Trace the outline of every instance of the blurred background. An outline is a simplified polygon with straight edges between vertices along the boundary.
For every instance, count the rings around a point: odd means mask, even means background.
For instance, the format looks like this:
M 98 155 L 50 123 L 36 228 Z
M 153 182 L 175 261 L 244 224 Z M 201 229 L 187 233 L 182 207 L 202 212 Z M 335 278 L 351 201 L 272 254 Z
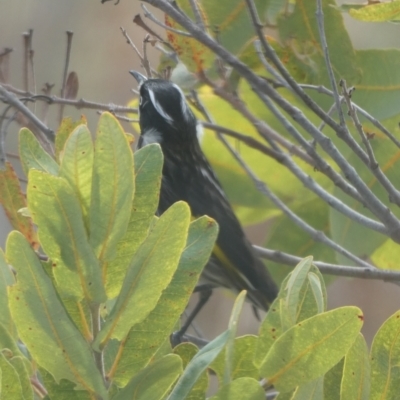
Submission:
M 140 2 L 123 0 L 115 7 L 112 1 L 102 5 L 99 0 L 83 1 L 75 0 L 0 0 L 0 49 L 7 47 L 13 48 L 11 59 L 11 74 L 10 81 L 14 87 L 22 88 L 23 32 L 33 28 L 33 48 L 37 91 L 39 92 L 45 82 L 56 83 L 53 94 L 59 95 L 62 79 L 66 47 L 66 30 L 74 31 L 70 64 L 70 71 L 75 71 L 79 78 L 79 88 L 78 97 L 97 102 L 125 105 L 133 97 L 130 89 L 135 87 L 135 83 L 128 73 L 130 69 L 140 69 L 139 60 L 122 35 L 119 27 L 124 27 L 140 49 L 145 33 L 132 23 L 133 16 L 141 11 Z M 364 333 L 368 344 L 384 320 L 400 308 L 400 288 L 392 284 L 374 281 L 339 278 L 330 284 L 328 292 L 329 309 L 343 305 L 356 305 L 362 308 L 365 315 Z M 391 48 L 400 47 L 400 25 L 385 23 L 364 23 L 356 21 L 345 15 L 344 19 L 354 46 L 359 49 L 374 48 Z M 234 295 L 218 291 L 200 314 L 196 322 L 207 339 L 214 337 L 226 328 Z M 258 324 L 249 306 L 243 311 L 239 334 L 257 332 Z M 82 110 L 66 107 L 63 114 L 76 118 L 83 114 L 87 116 L 91 131 L 95 128 L 98 116 L 95 111 Z M 254 226 L 247 229 L 250 239 L 257 244 L 262 244 L 268 226 Z M 17 135 L 19 127 L 15 124 L 9 131 L 6 148 L 11 152 L 17 153 Z M 4 247 L 5 241 L 11 227 L 0 208 L 0 246 Z M 158 51 L 149 47 L 149 58 L 156 66 L 159 55 Z M 53 118 L 49 120 L 49 125 L 55 130 L 58 108 L 53 106 Z M 132 127 L 125 124 L 125 129 L 132 133 Z M 162 30 L 154 27 L 157 32 L 163 34 Z

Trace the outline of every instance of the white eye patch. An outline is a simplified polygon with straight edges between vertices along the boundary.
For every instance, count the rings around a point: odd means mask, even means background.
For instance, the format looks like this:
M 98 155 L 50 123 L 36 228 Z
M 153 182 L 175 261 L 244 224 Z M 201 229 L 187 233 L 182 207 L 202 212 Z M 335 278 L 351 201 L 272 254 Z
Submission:
M 184 93 L 182 91 L 179 86 L 174 83 L 173 85 L 180 95 L 180 102 L 181 110 L 182 114 L 186 121 L 189 119 L 190 115 L 190 110 L 186 101 Z
M 150 98 L 151 102 L 156 110 L 168 123 L 172 124 L 173 122 L 173 120 L 169 114 L 164 110 L 160 104 L 156 99 L 154 93 L 150 88 L 148 91 Z

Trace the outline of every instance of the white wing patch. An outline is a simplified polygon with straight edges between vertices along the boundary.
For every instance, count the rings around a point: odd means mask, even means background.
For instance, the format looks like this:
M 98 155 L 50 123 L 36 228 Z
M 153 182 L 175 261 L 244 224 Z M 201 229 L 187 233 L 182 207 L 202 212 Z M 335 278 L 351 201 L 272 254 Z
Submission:
M 162 133 L 155 129 L 149 129 L 142 133 L 142 137 L 143 145 L 147 145 L 149 144 L 156 143 L 161 144 L 162 140 Z
M 199 142 L 201 145 L 204 135 L 204 131 L 203 126 L 201 122 L 197 121 L 196 128 L 196 135 Z
M 183 92 L 180 88 L 179 86 L 174 83 L 173 86 L 176 88 L 180 95 L 180 101 L 181 111 L 183 116 L 186 121 L 190 121 L 189 120 L 191 116 L 191 110 L 190 110 L 185 98 L 185 96 Z
M 156 110 L 168 123 L 172 124 L 173 122 L 173 120 L 169 114 L 164 110 L 160 104 L 155 98 L 154 92 L 150 89 L 148 89 L 148 94 L 149 92 L 150 99 L 153 105 Z

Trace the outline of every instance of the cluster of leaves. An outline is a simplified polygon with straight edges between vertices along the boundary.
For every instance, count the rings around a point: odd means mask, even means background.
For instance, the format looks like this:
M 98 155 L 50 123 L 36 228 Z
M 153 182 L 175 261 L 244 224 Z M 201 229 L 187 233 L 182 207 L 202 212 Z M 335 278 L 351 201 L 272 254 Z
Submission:
M 208 385 L 207 368 L 212 369 L 220 381 L 220 389 L 211 399 L 265 399 L 265 393 L 258 381 L 260 377 L 279 391 L 278 399 L 322 398 L 323 392 L 337 395 L 339 389 L 343 398 L 353 399 L 357 392 L 364 400 L 385 390 L 389 399 L 396 390 L 395 375 L 390 375 L 398 362 L 397 345 L 400 319 L 399 312 L 387 321 L 376 336 L 370 362 L 364 339 L 359 332 L 363 322 L 362 312 L 356 307 L 343 307 L 327 312 L 325 286 L 320 272 L 313 266 L 311 257 L 303 260 L 284 281 L 280 293 L 262 323 L 258 336 L 235 337 L 238 320 L 245 296 L 243 291 L 235 302 L 228 329 L 200 350 L 192 344 L 184 343 L 171 350 L 168 337 L 174 329 L 212 249 L 217 233 L 217 223 L 205 216 L 191 222 L 189 207 L 183 202 L 176 203 L 159 218 L 155 217 L 161 176 L 162 155 L 158 145 L 149 145 L 132 155 L 128 137 L 114 117 L 106 113 L 101 116 L 94 143 L 86 125 L 65 120 L 57 134 L 55 158 L 46 153 L 29 130 L 23 128 L 20 133 L 20 158 L 28 179 L 26 208 L 17 210 L 23 200 L 10 164 L 0 177 L 10 202 L 3 202 L 16 229 L 8 237 L 5 255 L 0 249 L 0 393 L 10 400 L 43 398 L 54 399 L 149 399 L 160 400 L 205 399 Z M 38 256 L 37 249 L 42 249 L 46 255 Z M 31 219 L 38 228 L 37 237 Z
M 400 63 L 400 52 L 396 50 L 354 50 L 340 12 L 353 7 L 338 8 L 334 0 L 322 0 L 325 28 L 333 70 L 337 79 L 344 79 L 356 88 L 352 98 L 358 105 L 378 119 L 392 132 L 398 132 L 400 93 L 397 89 L 400 83 L 399 69 L 394 67 Z M 299 216 L 316 229 L 322 231 L 333 240 L 358 256 L 369 256 L 381 268 L 397 268 L 397 258 L 389 256 L 396 253 L 397 245 L 380 233 L 367 230 L 331 207 L 308 190 L 292 173 L 261 153 L 243 145 L 238 148 L 241 157 L 256 175 Z M 246 173 L 222 143 L 216 140 L 213 130 L 207 130 L 202 143 L 203 149 L 218 175 L 239 218 L 244 225 L 270 220 L 272 226 L 264 246 L 302 256 L 312 253 L 317 259 L 349 265 L 353 263 L 323 244 L 315 242 L 260 193 Z M 295 81 L 305 84 L 330 86 L 315 15 L 317 2 L 299 0 L 291 2 L 278 0 L 254 1 L 260 16 L 264 16 L 275 37 L 267 37 Z M 217 37 L 219 42 L 254 71 L 267 78 L 276 79 L 265 68 L 253 46 L 257 38 L 244 1 L 203 1 L 197 2 L 209 33 Z M 195 39 L 168 32 L 167 37 L 190 72 L 203 71 L 212 79 L 216 77 L 215 54 Z M 260 136 L 253 124 L 208 88 L 200 88 L 198 94 L 217 124 L 242 132 L 259 140 Z M 397 172 L 399 161 L 397 147 L 368 121 L 360 117 L 365 131 L 370 137 L 370 143 L 382 171 L 397 188 L 400 184 Z M 262 121 L 266 121 L 277 132 L 282 132 L 282 125 L 251 88 L 234 70 L 227 79 L 247 108 Z M 377 197 L 399 217 L 399 208 L 390 204 L 385 190 L 365 166 L 329 127 L 325 127 L 325 134 L 331 139 Z M 296 160 L 298 166 L 319 184 L 353 209 L 369 217 L 374 217 L 363 205 L 346 195 L 324 176 L 301 160 Z M 320 122 L 301 100 L 290 91 L 282 87 L 280 94 L 301 110 L 314 125 L 318 126 Z M 332 104 L 332 98 L 313 90 L 309 95 L 327 111 Z M 385 4 L 360 6 L 359 12 L 398 7 L 398 0 Z M 179 8 L 194 19 L 189 0 L 177 0 Z M 273 265 L 275 277 L 280 281 L 289 272 L 281 266 Z M 181 26 L 166 15 L 167 24 L 182 31 Z M 308 133 L 296 126 L 306 140 L 310 139 Z M 349 129 L 358 141 L 354 128 L 349 122 Z M 184 76 L 172 75 L 178 81 L 185 81 Z M 281 133 L 287 140 L 294 140 L 288 133 Z M 234 138 L 228 140 L 234 146 L 239 146 Z M 188 70 L 176 68 L 184 75 Z M 329 163 L 329 157 L 323 155 Z
M 398 22 L 400 17 L 400 1 L 396 0 L 388 2 L 377 0 L 371 1 L 366 4 L 354 4 L 350 2 L 344 4 L 339 8 L 349 13 L 352 17 L 361 21 L 376 22 Z

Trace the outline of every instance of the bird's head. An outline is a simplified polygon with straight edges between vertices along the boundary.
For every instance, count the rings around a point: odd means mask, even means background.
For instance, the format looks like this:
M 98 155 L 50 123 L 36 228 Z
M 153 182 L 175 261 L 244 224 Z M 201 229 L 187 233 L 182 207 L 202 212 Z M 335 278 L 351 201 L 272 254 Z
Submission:
M 143 144 L 155 142 L 162 144 L 173 143 L 189 143 L 197 139 L 197 120 L 190 108 L 181 89 L 175 84 L 169 81 L 161 79 L 148 79 L 141 74 L 135 71 L 130 71 L 131 75 L 138 81 L 140 95 L 139 104 L 139 120 Z

